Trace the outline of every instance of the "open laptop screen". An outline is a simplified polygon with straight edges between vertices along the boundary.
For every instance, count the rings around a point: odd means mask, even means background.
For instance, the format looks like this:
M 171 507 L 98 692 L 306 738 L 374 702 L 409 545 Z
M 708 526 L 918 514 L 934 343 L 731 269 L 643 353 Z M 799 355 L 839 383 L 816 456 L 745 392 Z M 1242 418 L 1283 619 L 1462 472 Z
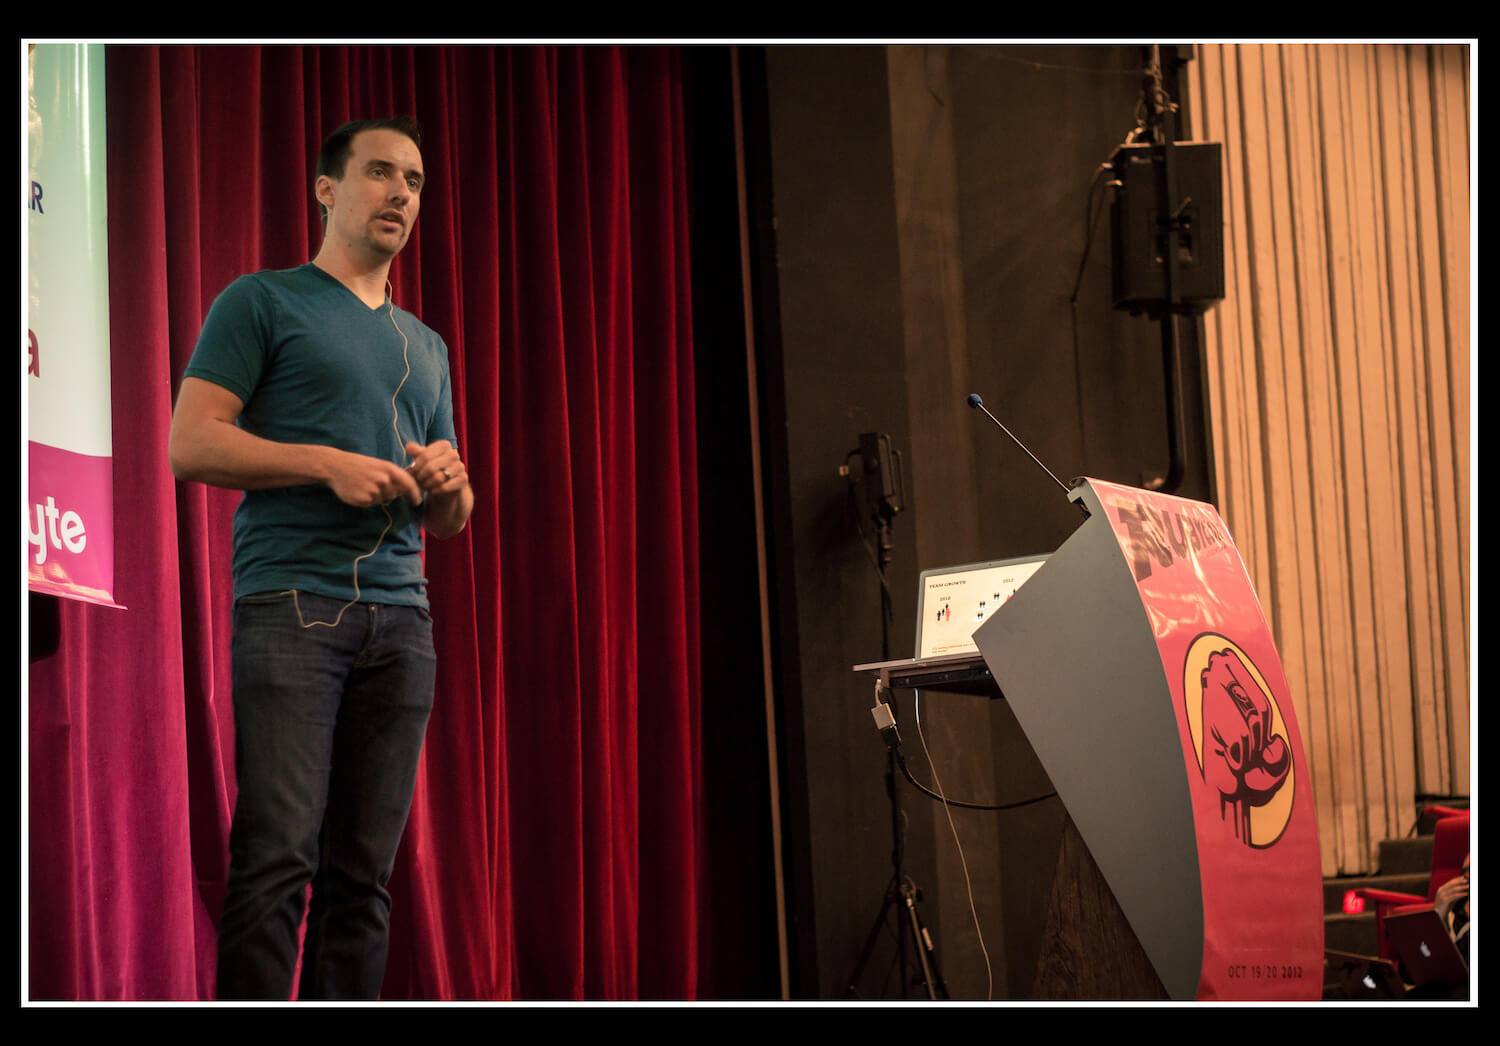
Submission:
M 918 659 L 977 651 L 972 636 L 981 623 L 1020 588 L 1047 560 L 1046 553 L 993 561 L 930 569 L 922 572 L 919 582 L 915 649 Z

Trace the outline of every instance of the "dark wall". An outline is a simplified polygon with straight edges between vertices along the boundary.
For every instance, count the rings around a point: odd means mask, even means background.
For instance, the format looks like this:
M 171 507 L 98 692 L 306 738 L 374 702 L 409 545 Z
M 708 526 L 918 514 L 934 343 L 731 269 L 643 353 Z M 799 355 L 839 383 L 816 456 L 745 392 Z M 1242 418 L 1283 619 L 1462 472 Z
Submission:
M 745 906 L 716 933 L 746 956 L 731 994 L 775 994 L 771 976 L 749 972 L 773 958 L 766 918 L 777 911 L 762 872 L 779 830 L 793 998 L 845 998 L 892 879 L 894 845 L 904 842 L 903 871 L 922 889 L 921 907 L 954 998 L 1030 998 L 1047 899 L 1064 831 L 1056 798 L 997 814 L 943 809 L 899 782 L 894 825 L 885 747 L 871 719 L 872 683 L 850 671 L 855 664 L 912 655 L 917 577 L 921 569 L 1056 549 L 1080 520 L 1055 483 L 963 399 L 972 390 L 1064 481 L 1080 475 L 1145 486 L 1167 473 L 1169 454 L 1162 325 L 1110 307 L 1108 214 L 1100 214 L 1085 265 L 1086 213 L 1094 174 L 1136 124 L 1145 53 L 1141 47 L 779 47 L 739 49 L 748 238 L 704 236 L 700 260 L 723 258 L 722 296 L 697 306 L 702 427 L 715 455 L 704 491 L 724 491 L 704 567 L 718 596 L 759 584 L 732 551 L 753 528 L 746 493 L 749 429 L 733 412 L 753 402 L 759 426 L 775 752 L 749 737 L 758 713 L 764 731 L 759 620 L 724 601 L 720 644 L 705 651 L 706 683 L 726 704 L 704 718 L 710 752 L 709 809 L 743 820 L 744 835 L 717 858 L 755 871 L 719 879 Z M 960 798 L 993 802 L 1047 795 L 1048 779 L 1002 701 L 924 694 L 919 732 L 911 693 L 897 695 L 905 756 L 914 774 Z M 889 619 L 882 621 L 879 579 L 840 470 L 863 432 L 884 432 L 904 457 L 908 498 L 892 529 Z M 1186 470 L 1178 494 L 1210 499 L 1196 322 L 1176 325 L 1183 365 Z M 876 941 L 852 995 L 898 998 L 894 922 Z M 730 67 L 727 48 L 690 51 L 688 66 L 705 86 Z M 694 241 L 715 220 L 707 203 L 728 189 L 703 167 Z M 707 113 L 695 157 L 726 122 L 707 91 L 691 92 Z M 742 259 L 750 284 L 748 317 L 728 271 Z M 780 804 L 773 817 L 764 801 L 773 754 Z M 749 318 L 754 384 L 746 386 L 743 342 Z M 1095 186 L 1096 214 L 1110 198 Z
M 1148 486 L 1167 475 L 1169 455 L 1161 324 L 1111 308 L 1109 214 L 1099 219 L 1081 279 L 1091 185 L 1095 216 L 1106 210 L 1110 197 L 1093 182 L 1094 173 L 1136 125 L 1142 90 L 1142 47 L 1030 47 L 951 47 L 948 66 L 963 243 L 961 254 L 972 379 L 996 414 L 1066 481 L 1078 474 Z M 984 542 L 1005 554 L 1046 550 L 1056 545 L 1059 525 L 1070 531 L 1072 510 L 1051 495 L 1050 482 L 1006 441 L 988 439 L 980 449 Z M 1190 402 L 1189 469 L 1176 493 L 1204 499 L 1210 497 L 1194 324 L 1180 322 Z M 1020 511 L 1016 500 L 1030 494 L 1048 507 L 1037 515 Z
M 828 51 L 821 48 L 773 48 L 764 53 L 763 71 L 750 56 L 747 83 L 765 86 L 763 138 L 749 140 L 751 169 L 773 189 L 757 202 L 758 257 L 771 262 L 759 279 L 760 301 L 775 297 L 775 316 L 766 318 L 768 350 L 763 375 L 768 440 L 767 487 L 772 500 L 780 685 L 787 742 L 787 849 L 793 887 L 792 928 L 798 991 L 803 997 L 848 997 L 881 997 L 900 989 L 888 982 L 891 952 L 886 940 L 856 978 L 864 941 L 881 912 L 893 874 L 893 826 L 886 782 L 887 756 L 871 718 L 872 690 L 850 671 L 855 663 L 910 655 L 914 607 L 902 595 L 915 590 L 915 563 L 908 550 L 916 509 L 897 517 L 887 581 L 894 595 L 889 621 L 882 621 L 881 580 L 846 479 L 838 473 L 865 432 L 885 433 L 896 448 L 910 448 L 889 120 L 881 48 Z M 935 879 L 929 847 L 908 851 L 905 871 L 924 885 Z M 931 807 L 907 803 L 903 823 L 909 837 L 931 834 Z

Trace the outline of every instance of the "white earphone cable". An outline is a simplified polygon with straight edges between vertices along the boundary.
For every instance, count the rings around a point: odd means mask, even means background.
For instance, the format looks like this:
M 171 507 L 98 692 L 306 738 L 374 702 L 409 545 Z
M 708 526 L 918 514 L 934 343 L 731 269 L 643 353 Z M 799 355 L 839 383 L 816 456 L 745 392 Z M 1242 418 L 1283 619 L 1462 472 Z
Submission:
M 924 755 L 927 759 L 934 784 L 943 800 L 943 805 L 961 862 L 967 890 L 970 909 L 980 949 L 985 963 L 987 975 L 987 1000 L 993 1000 L 993 972 L 980 925 L 969 871 L 961 842 L 954 824 L 951 809 L 943 792 L 939 777 L 927 746 L 921 724 L 921 692 L 916 690 L 914 716 Z
M 342 607 L 332 622 L 317 620 L 309 622 L 304 620 L 297 590 L 288 590 L 292 594 L 300 626 L 305 629 L 317 626 L 336 628 L 340 622 L 345 611 L 359 601 L 360 589 L 358 578 L 359 563 L 375 554 L 394 524 L 393 518 L 385 502 L 380 507 L 386 518 L 386 524 L 370 551 L 354 558 L 352 574 L 355 597 Z M 404 447 L 398 423 L 399 419 L 397 398 L 411 372 L 409 360 L 409 340 L 396 322 L 390 282 L 387 280 L 387 296 L 388 314 L 392 324 L 403 341 L 403 362 L 406 370 L 391 397 L 392 415 L 392 427 L 395 434 L 398 447 Z

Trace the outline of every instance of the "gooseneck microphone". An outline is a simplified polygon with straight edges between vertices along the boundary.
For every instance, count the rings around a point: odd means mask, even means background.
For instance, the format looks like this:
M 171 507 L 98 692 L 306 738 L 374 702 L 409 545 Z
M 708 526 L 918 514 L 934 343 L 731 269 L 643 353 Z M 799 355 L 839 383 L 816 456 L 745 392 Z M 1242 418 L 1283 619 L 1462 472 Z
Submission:
M 992 421 L 1014 442 L 1066 492 L 1071 489 L 1054 474 L 1002 423 L 984 406 L 981 397 L 976 393 L 970 393 L 967 398 L 968 405 L 972 408 L 982 411 Z

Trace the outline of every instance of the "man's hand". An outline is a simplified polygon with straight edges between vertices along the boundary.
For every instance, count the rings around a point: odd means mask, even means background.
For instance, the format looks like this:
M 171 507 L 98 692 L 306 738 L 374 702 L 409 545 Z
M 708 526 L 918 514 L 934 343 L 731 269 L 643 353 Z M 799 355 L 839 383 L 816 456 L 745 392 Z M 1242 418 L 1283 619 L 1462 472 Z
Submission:
M 385 504 L 397 497 L 404 496 L 414 505 L 420 505 L 424 499 L 422 489 L 410 473 L 392 462 L 351 452 L 339 452 L 327 484 L 340 500 L 355 507 L 366 508 Z
M 439 440 L 425 447 L 415 442 L 408 442 L 405 446 L 405 451 L 411 461 L 406 470 L 421 490 L 434 495 L 456 494 L 468 485 L 467 471 L 457 452 L 447 440 Z
M 473 508 L 474 498 L 466 467 L 453 446 L 446 440 L 440 440 L 426 446 L 413 442 L 406 443 L 405 452 L 412 459 L 406 470 L 419 487 L 429 495 L 423 524 L 429 533 L 441 539 L 452 537 L 462 530 Z

